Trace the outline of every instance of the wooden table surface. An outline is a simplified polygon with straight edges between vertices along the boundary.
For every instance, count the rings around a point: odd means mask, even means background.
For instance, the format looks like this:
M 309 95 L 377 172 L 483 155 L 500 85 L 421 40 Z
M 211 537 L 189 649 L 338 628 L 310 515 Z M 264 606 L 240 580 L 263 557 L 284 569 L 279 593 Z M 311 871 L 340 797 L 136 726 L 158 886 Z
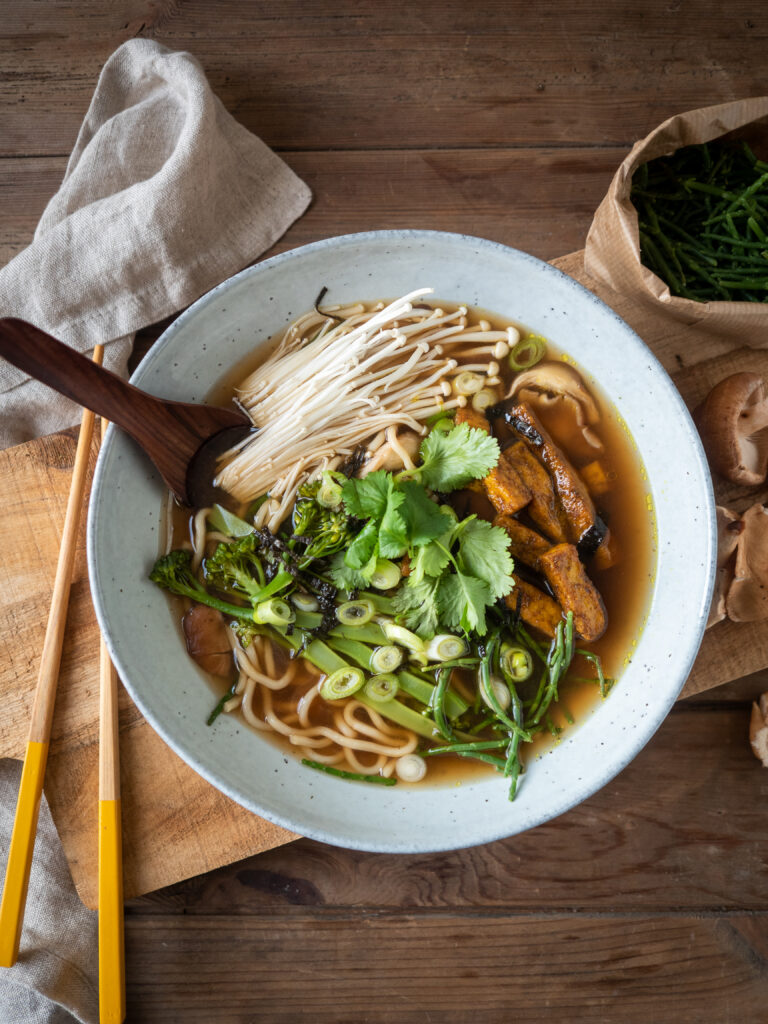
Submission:
M 768 686 L 767 672 L 680 703 L 635 762 L 599 794 L 559 819 L 522 836 L 474 849 L 432 856 L 378 856 L 338 850 L 305 839 L 129 903 L 126 922 L 129 1021 L 287 1024 L 545 1021 L 754 1023 L 768 1019 L 768 876 L 766 862 L 768 775 L 752 757 L 746 740 L 750 699 Z M 139 34 L 196 54 L 227 109 L 285 157 L 315 192 L 311 209 L 274 248 L 278 251 L 333 234 L 377 228 L 421 227 L 474 233 L 550 258 L 580 248 L 595 208 L 629 145 L 673 112 L 765 92 L 768 8 L 760 2 L 683 0 L 555 3 L 355 0 L 125 0 L 40 3 L 14 0 L 0 20 L 0 265 L 29 243 L 38 217 L 59 182 L 101 66 L 118 44 Z

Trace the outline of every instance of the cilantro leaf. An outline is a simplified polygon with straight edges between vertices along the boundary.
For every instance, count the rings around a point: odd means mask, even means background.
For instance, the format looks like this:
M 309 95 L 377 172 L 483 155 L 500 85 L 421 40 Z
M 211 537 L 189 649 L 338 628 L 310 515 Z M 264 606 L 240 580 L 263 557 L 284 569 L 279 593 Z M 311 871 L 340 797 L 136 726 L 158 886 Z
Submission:
M 406 526 L 409 544 L 413 546 L 422 545 L 443 535 L 446 530 L 446 518 L 439 505 L 429 497 L 424 487 L 414 481 L 402 481 L 399 486 L 405 497 L 404 503 L 400 511 Z
M 448 565 L 451 560 L 450 552 L 456 527 L 455 518 L 447 511 L 445 506 L 440 506 L 444 522 L 443 526 L 448 526 L 444 533 L 429 543 L 421 545 L 415 549 L 411 557 L 409 578 L 414 584 L 420 582 L 426 576 L 439 576 Z
M 346 565 L 353 569 L 360 570 L 370 559 L 375 552 L 378 536 L 378 524 L 372 519 L 356 536 L 348 548 L 344 557 Z
M 382 470 L 370 473 L 362 479 L 351 478 L 342 486 L 342 499 L 346 510 L 349 514 L 362 519 L 381 519 L 385 513 L 392 487 L 392 479 L 390 474 Z
M 394 596 L 395 611 L 409 629 L 424 637 L 433 637 L 438 629 L 439 619 L 438 614 L 437 591 L 440 582 L 438 578 L 426 578 L 419 582 L 415 582 L 409 577 L 407 584 L 400 587 Z
M 493 526 L 484 520 L 474 518 L 463 521 L 458 531 L 459 552 L 458 559 L 464 571 L 488 584 L 493 599 L 502 597 L 512 590 L 513 582 L 511 575 L 514 567 L 514 562 L 508 551 L 509 538 L 502 528 Z
M 450 561 L 450 557 L 448 553 L 451 535 L 450 531 L 436 541 L 417 548 L 410 562 L 409 582 L 413 581 L 414 585 L 421 582 L 425 577 L 433 577 L 440 576 Z
M 369 580 L 364 571 L 351 568 L 344 561 L 345 553 L 341 551 L 333 556 L 329 570 L 329 575 L 334 585 L 340 590 L 348 592 L 367 587 Z
M 387 558 L 398 557 L 404 553 L 408 545 L 408 537 L 406 523 L 399 509 L 403 506 L 405 495 L 395 488 L 394 480 L 390 477 L 388 497 L 384 512 L 379 525 L 379 546 L 381 555 Z
M 421 444 L 420 451 L 423 462 L 418 469 L 419 477 L 426 486 L 434 490 L 446 492 L 462 488 L 472 480 L 486 476 L 498 461 L 500 452 L 498 442 L 488 434 L 463 422 L 447 433 L 432 431 Z
M 439 617 L 450 629 L 461 629 L 467 633 L 474 631 L 481 635 L 485 635 L 487 628 L 485 617 L 486 605 L 493 603 L 488 585 L 483 581 L 460 572 L 443 575 L 439 580 L 439 587 L 437 596 Z

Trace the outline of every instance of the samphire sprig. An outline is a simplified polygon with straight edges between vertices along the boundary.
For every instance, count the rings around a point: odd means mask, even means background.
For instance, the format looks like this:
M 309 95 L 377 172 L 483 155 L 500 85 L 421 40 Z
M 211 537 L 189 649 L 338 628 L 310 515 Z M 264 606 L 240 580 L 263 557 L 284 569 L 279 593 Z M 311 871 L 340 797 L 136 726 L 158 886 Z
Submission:
M 746 143 L 739 145 L 717 142 L 680 148 L 670 156 L 661 157 L 641 165 L 634 174 L 630 197 L 638 213 L 641 261 L 668 285 L 672 294 L 698 301 L 768 301 L 768 163 L 758 159 Z

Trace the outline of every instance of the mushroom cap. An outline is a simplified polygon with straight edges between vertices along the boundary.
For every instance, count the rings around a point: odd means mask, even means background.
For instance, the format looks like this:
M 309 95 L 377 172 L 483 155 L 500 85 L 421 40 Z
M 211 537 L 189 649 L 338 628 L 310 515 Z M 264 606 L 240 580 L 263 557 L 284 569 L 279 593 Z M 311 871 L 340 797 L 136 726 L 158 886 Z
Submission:
M 756 486 L 764 481 L 768 472 L 768 395 L 762 378 L 753 373 L 741 372 L 725 378 L 713 388 L 694 414 L 701 438 L 713 470 L 732 482 Z
M 531 368 L 518 373 L 513 380 L 506 398 L 518 397 L 518 401 L 531 402 L 547 407 L 564 406 L 569 410 L 588 447 L 592 449 L 602 450 L 604 444 L 590 427 L 600 422 L 600 414 L 596 403 L 578 371 L 565 362 L 543 361 Z
M 204 670 L 214 675 L 225 677 L 230 676 L 233 668 L 232 647 L 224 618 L 219 611 L 204 605 L 193 604 L 183 616 L 182 623 L 188 653 Z
M 734 621 L 758 621 L 768 618 L 768 510 L 758 503 L 746 511 L 742 517 L 744 528 L 737 542 L 735 572 L 726 599 L 726 609 L 729 618 Z
M 416 457 L 422 440 L 421 436 L 414 431 L 406 429 L 399 432 L 388 432 L 388 439 L 377 449 L 368 458 L 361 469 L 360 476 L 364 477 L 377 470 L 397 471 L 404 468 L 410 470 L 414 464 L 408 465 L 403 458 L 403 451 L 411 461 Z

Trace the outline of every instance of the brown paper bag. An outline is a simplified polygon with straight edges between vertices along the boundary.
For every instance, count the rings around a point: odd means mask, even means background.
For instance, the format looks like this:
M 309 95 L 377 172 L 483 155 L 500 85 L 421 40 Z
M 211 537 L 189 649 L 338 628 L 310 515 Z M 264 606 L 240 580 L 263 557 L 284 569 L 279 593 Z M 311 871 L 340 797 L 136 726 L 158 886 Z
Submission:
M 699 109 L 671 117 L 634 146 L 615 174 L 607 194 L 597 210 L 588 234 L 585 252 L 585 268 L 590 275 L 619 293 L 633 298 L 688 325 L 695 325 L 711 334 L 738 338 L 742 343 L 755 347 L 768 347 L 768 303 L 714 301 L 706 303 L 671 295 L 668 286 L 640 262 L 638 218 L 629 196 L 634 171 L 643 163 L 672 152 L 681 147 L 710 141 L 768 116 L 768 95 Z

